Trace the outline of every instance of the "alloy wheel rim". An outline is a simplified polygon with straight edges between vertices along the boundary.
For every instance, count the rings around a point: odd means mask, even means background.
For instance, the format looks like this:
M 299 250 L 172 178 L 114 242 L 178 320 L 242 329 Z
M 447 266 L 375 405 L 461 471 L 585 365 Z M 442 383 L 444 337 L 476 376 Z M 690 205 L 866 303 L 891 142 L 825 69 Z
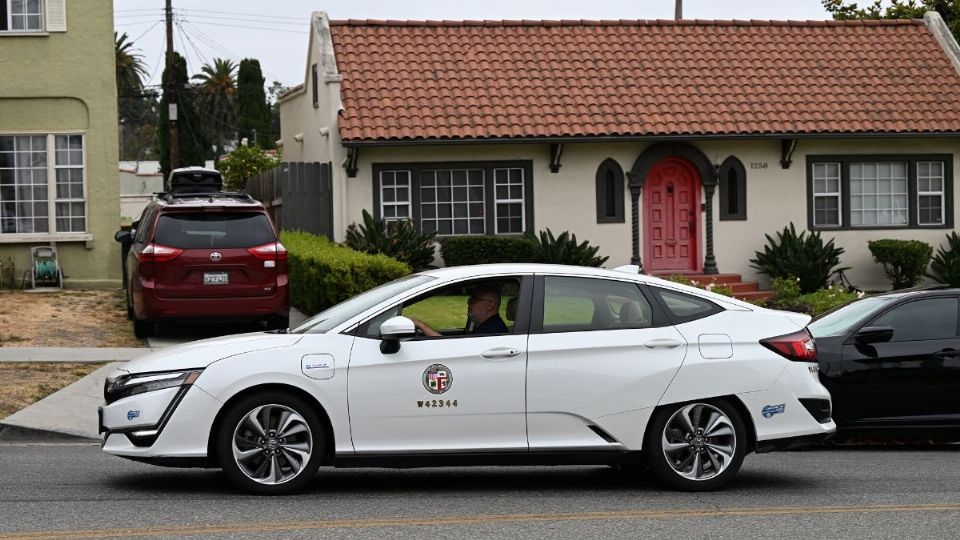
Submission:
M 302 472 L 312 456 L 313 444 L 312 432 L 306 420 L 294 410 L 286 406 L 277 404 L 269 404 L 256 407 L 241 418 L 235 429 L 232 440 L 232 450 L 234 461 L 245 476 L 258 483 L 269 485 L 277 485 L 290 481 Z
M 673 471 L 681 477 L 696 481 L 708 480 L 717 476 L 725 471 L 733 461 L 736 447 L 736 438 L 735 429 L 728 416 L 715 406 L 702 403 L 697 403 L 682 407 L 673 414 L 666 423 L 661 437 L 663 454 Z

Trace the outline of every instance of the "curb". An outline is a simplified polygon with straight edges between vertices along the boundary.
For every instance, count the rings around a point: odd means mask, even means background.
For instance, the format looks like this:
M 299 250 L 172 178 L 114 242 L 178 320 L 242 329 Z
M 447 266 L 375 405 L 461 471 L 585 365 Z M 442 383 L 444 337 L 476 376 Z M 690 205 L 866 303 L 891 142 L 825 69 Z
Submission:
M 55 431 L 11 425 L 0 422 L 0 443 L 35 443 L 39 442 L 46 443 L 100 443 L 101 441 L 97 439 Z

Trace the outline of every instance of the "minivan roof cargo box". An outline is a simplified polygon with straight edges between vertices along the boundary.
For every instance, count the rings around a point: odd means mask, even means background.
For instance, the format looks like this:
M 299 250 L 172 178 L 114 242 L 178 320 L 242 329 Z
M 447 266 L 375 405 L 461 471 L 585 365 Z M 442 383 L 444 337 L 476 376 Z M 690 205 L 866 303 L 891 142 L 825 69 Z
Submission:
M 175 169 L 171 172 L 164 187 L 165 191 L 172 194 L 187 193 L 207 193 L 220 192 L 222 189 L 223 181 L 220 172 L 216 170 L 199 167 L 186 167 Z

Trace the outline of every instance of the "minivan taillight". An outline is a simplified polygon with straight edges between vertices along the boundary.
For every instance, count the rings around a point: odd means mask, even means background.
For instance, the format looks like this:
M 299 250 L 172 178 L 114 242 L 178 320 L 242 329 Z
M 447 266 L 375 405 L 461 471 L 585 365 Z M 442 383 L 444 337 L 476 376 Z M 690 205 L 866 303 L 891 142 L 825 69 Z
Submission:
M 182 249 L 150 243 L 138 254 L 135 255 L 140 262 L 166 262 L 174 259 L 184 252 Z
M 274 242 L 256 247 L 248 248 L 248 252 L 255 256 L 257 258 L 263 260 L 277 260 L 282 261 L 287 259 L 287 249 L 279 242 Z
M 817 353 L 814 339 L 807 329 L 805 328 L 800 331 L 784 335 L 761 340 L 760 344 L 771 350 L 792 361 L 809 362 L 817 362 Z

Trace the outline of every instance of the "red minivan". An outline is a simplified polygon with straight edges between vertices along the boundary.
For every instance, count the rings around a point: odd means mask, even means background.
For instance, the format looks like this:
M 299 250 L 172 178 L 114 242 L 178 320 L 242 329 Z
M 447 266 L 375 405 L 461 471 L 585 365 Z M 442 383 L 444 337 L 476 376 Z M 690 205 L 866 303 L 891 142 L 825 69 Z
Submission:
M 288 328 L 289 322 L 289 304 L 286 248 L 279 242 L 273 225 L 264 207 L 248 195 L 236 193 L 193 193 L 161 194 L 145 208 L 141 218 L 127 235 L 118 232 L 117 240 L 130 245 L 124 262 L 128 313 L 134 324 L 134 333 L 139 339 L 153 334 L 155 322 L 230 322 L 263 320 L 272 329 Z

